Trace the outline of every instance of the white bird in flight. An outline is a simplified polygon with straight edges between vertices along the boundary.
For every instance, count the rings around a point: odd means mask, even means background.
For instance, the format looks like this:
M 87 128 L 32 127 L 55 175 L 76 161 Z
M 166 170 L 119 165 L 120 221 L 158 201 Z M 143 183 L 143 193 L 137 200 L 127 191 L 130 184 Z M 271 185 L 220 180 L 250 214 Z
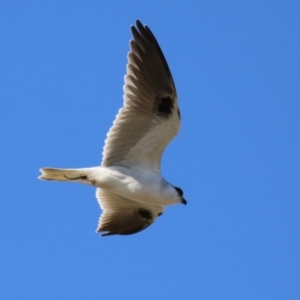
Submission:
M 160 163 L 163 151 L 179 130 L 180 124 L 180 111 L 178 105 L 177 94 L 170 70 L 158 43 L 149 28 L 137 20 L 136 27 L 131 27 L 133 38 L 130 42 L 130 51 L 128 55 L 127 73 L 125 77 L 123 106 L 119 111 L 107 135 L 104 146 L 101 166 L 87 168 L 71 169 L 42 168 L 40 179 L 58 181 L 77 182 L 97 187 L 96 194 L 97 199 L 103 212 L 100 217 L 97 232 L 104 232 L 101 236 L 114 235 L 127 235 L 136 233 L 148 227 L 164 212 L 164 206 L 180 203 L 187 204 L 182 191 L 179 187 L 175 187 L 163 178 L 160 171 Z

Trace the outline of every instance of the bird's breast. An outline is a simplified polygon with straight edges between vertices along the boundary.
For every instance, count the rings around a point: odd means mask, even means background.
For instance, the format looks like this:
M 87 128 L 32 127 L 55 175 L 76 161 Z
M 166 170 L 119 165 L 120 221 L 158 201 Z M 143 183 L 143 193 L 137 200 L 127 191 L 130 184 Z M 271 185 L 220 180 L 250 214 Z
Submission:
M 97 171 L 94 176 L 97 186 L 101 188 L 122 196 L 142 203 L 146 203 L 154 205 L 169 205 L 175 203 L 174 195 L 170 191 L 168 184 L 159 173 L 139 171 L 123 167 L 115 166 L 109 167 L 100 167 Z

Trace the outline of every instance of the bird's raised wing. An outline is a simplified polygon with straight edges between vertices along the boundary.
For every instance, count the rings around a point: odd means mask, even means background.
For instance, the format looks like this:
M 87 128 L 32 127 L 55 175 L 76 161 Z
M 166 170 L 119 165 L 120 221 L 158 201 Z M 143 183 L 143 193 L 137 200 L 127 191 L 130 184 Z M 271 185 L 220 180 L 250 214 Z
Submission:
M 113 235 L 117 234 L 122 235 L 128 235 L 136 233 L 146 228 L 154 222 L 156 218 L 162 214 L 164 210 L 163 206 L 146 205 L 98 188 L 96 192 L 96 196 L 100 206 L 102 208 L 103 212 L 99 220 L 97 232 L 106 232 L 101 236 Z
M 136 27 L 131 27 L 133 38 L 130 42 L 130 51 L 128 55 L 127 73 L 125 77 L 124 94 L 124 105 L 120 110 L 112 126 L 107 135 L 103 152 L 102 166 L 109 166 L 116 165 L 138 169 L 149 169 L 160 172 L 160 162 L 162 154 L 165 148 L 171 140 L 178 132 L 180 124 L 180 112 L 178 106 L 177 96 L 175 87 L 170 70 L 158 43 L 150 30 L 147 26 L 143 26 L 140 21 L 136 21 Z

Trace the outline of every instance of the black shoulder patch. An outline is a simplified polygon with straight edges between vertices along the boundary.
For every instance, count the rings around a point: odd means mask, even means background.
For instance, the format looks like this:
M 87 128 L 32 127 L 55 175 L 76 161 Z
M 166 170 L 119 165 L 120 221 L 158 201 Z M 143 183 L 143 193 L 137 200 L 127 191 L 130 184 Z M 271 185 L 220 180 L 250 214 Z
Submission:
M 138 212 L 139 215 L 143 218 L 148 220 L 152 220 L 152 215 L 151 211 L 147 210 L 148 209 L 139 208 L 137 212 Z
M 155 108 L 154 106 L 155 113 L 159 116 L 170 117 L 168 116 L 172 113 L 174 106 L 174 99 L 168 96 L 167 97 L 159 98 L 156 99 Z

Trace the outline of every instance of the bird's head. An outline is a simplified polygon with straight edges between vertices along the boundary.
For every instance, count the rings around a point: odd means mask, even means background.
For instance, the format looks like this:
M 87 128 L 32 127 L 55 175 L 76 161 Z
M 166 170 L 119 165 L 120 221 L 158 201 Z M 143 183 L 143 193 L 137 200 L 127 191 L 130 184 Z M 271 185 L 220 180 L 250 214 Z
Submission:
M 187 203 L 187 202 L 183 195 L 183 192 L 181 188 L 177 187 L 174 186 L 174 188 L 176 191 L 181 200 L 181 204 L 182 202 L 185 206 Z

